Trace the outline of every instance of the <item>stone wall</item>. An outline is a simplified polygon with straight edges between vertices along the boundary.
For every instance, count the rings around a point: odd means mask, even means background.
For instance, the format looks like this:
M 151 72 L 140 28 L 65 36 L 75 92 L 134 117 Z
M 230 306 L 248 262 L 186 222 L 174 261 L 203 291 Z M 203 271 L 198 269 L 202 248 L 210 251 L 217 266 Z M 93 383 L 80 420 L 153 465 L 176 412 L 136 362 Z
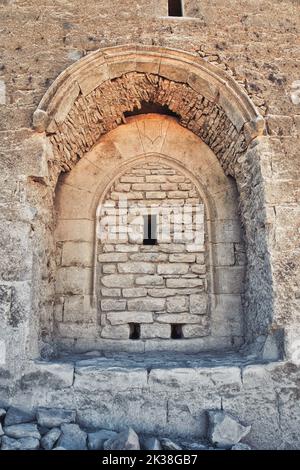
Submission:
M 207 285 L 205 256 L 209 255 L 204 243 L 204 205 L 196 188 L 186 176 L 148 156 L 145 162 L 130 169 L 115 181 L 101 205 L 100 224 L 103 228 L 99 234 L 98 253 L 99 268 L 97 284 L 101 285 L 99 303 L 102 328 L 101 336 L 114 339 L 128 339 L 130 335 L 130 324 L 140 325 L 140 339 L 157 338 L 170 339 L 172 334 L 171 328 L 182 327 L 176 335 L 186 338 L 201 337 L 209 334 Z M 157 221 L 157 245 L 143 245 L 144 235 L 144 219 L 150 213 Z M 116 214 L 121 220 L 116 221 Z
M 236 188 L 232 180 L 225 176 L 215 156 L 198 137 L 181 127 L 173 117 L 153 114 L 130 117 L 127 123 L 108 133 L 71 171 L 60 178 L 56 193 L 57 226 L 56 233 L 56 257 L 57 261 L 55 323 L 55 339 L 69 351 L 94 349 L 147 351 L 164 349 L 190 351 L 237 348 L 243 341 L 242 298 L 246 260 L 242 229 L 237 207 Z M 112 218 L 116 207 L 123 202 L 118 198 L 127 195 L 129 199 L 125 207 L 120 207 L 123 217 L 137 206 L 145 210 L 161 206 L 184 207 L 185 202 L 200 202 L 199 211 L 195 211 L 193 225 L 200 230 L 195 240 L 191 229 L 182 234 L 180 224 L 171 224 L 171 236 L 167 242 L 163 238 L 168 234 L 159 230 L 161 225 L 158 218 L 158 245 L 143 246 L 143 220 L 131 214 L 127 217 L 128 227 L 119 227 Z M 177 322 L 171 309 L 177 309 L 182 326 L 188 319 L 181 314 L 189 312 L 189 319 L 206 324 L 189 332 L 184 328 L 186 337 L 174 342 L 163 338 L 142 338 L 129 342 L 129 323 L 138 323 L 137 310 L 152 316 L 154 311 L 172 315 L 166 335 L 170 338 L 170 325 Z M 194 303 L 171 307 L 174 302 L 171 298 L 176 291 L 181 299 L 185 295 L 205 295 L 204 302 L 209 319 L 209 326 L 201 313 L 195 319 Z M 126 310 L 131 312 L 131 320 L 122 325 L 105 325 L 105 314 L 101 316 L 101 297 L 106 312 L 110 312 L 123 324 Z M 147 273 L 143 273 L 142 259 L 146 264 Z M 156 302 L 156 308 L 149 309 L 152 302 Z M 187 240 L 182 240 L 181 235 L 188 236 Z M 163 272 L 164 266 L 169 272 Z

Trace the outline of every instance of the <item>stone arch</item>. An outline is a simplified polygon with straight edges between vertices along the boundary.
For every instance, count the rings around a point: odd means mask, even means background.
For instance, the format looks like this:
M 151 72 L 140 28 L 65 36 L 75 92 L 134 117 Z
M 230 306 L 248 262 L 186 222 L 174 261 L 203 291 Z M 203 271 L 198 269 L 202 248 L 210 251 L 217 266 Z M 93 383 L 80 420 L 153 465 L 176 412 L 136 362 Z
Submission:
M 70 170 L 109 132 L 126 122 L 126 113 L 140 107 L 143 102 L 152 102 L 167 107 L 178 116 L 180 125 L 187 128 L 204 141 L 216 155 L 224 173 L 235 178 L 239 194 L 240 211 L 246 239 L 248 266 L 246 278 L 245 305 L 248 341 L 253 341 L 258 335 L 267 335 L 271 327 L 273 312 L 272 272 L 268 247 L 267 218 L 264 196 L 264 184 L 260 169 L 262 149 L 259 143 L 264 131 L 264 121 L 246 94 L 236 82 L 223 71 L 194 55 L 181 51 L 152 46 L 141 46 L 132 45 L 104 49 L 93 53 L 82 59 L 62 73 L 46 93 L 33 117 L 34 128 L 39 133 L 43 133 L 50 148 L 48 163 L 49 171 L 47 181 L 51 188 L 55 187 L 59 174 Z
M 97 324 L 97 303 L 94 296 L 95 290 L 92 279 L 96 280 L 97 259 L 94 255 L 97 251 L 97 239 L 95 235 L 96 220 L 95 215 L 99 201 L 106 197 L 107 192 L 116 179 L 128 169 L 140 162 L 158 160 L 188 177 L 198 190 L 205 204 L 207 215 L 209 260 L 207 269 L 209 274 L 206 278 L 209 285 L 208 291 L 211 309 L 211 323 L 212 335 L 205 339 L 191 340 L 180 346 L 186 351 L 198 351 L 204 349 L 227 349 L 242 342 L 241 292 L 244 264 L 233 266 L 233 261 L 224 260 L 224 255 L 228 258 L 235 246 L 243 247 L 238 216 L 236 189 L 224 174 L 220 164 L 211 150 L 196 136 L 191 132 L 182 128 L 174 118 L 168 116 L 150 115 L 142 115 L 128 119 L 128 123 L 120 126 L 101 138 L 98 144 L 80 160 L 74 169 L 61 178 L 57 194 L 57 223 L 56 240 L 62 252 L 62 263 L 58 267 L 58 300 L 64 299 L 64 309 L 65 321 L 59 325 L 59 336 L 70 335 L 77 336 L 76 347 L 99 347 L 99 337 L 96 341 Z M 154 145 L 141 131 L 145 126 L 149 129 L 153 123 L 160 123 L 162 131 L 161 139 L 154 140 Z M 138 343 L 128 345 L 122 341 L 119 346 L 126 348 L 137 348 Z M 83 295 L 85 304 L 76 307 L 74 299 L 83 302 Z M 90 332 L 91 338 L 84 338 L 87 332 Z M 223 237 L 224 226 L 228 233 Z M 228 286 L 224 286 L 224 275 Z M 79 312 L 76 318 L 75 310 Z M 89 228 L 87 234 L 87 221 Z M 82 324 L 75 325 L 77 321 Z M 70 292 L 72 299 L 68 297 Z

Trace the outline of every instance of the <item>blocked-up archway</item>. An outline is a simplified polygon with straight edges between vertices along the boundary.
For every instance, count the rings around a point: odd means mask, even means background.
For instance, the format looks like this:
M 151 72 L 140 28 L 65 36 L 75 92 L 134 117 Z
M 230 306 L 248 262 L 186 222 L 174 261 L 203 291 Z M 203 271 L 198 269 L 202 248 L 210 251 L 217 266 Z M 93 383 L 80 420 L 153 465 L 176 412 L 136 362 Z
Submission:
M 55 187 L 59 174 L 74 169 L 76 175 L 77 161 L 84 162 L 89 154 L 105 143 L 106 149 L 101 165 L 106 165 L 110 158 L 118 155 L 120 143 L 110 141 L 109 132 L 126 122 L 126 113 L 138 109 L 146 102 L 169 108 L 177 117 L 180 125 L 187 128 L 211 149 L 219 166 L 225 174 L 235 178 L 239 196 L 234 187 L 235 206 L 239 205 L 242 225 L 244 229 L 248 261 L 246 273 L 244 304 L 245 332 L 248 340 L 253 341 L 258 335 L 267 335 L 272 321 L 273 303 L 272 276 L 269 259 L 266 211 L 263 196 L 259 154 L 255 139 L 264 132 L 264 123 L 247 96 L 234 81 L 223 72 L 193 55 L 178 51 L 154 47 L 122 46 L 93 53 L 68 69 L 57 79 L 43 99 L 34 115 L 34 126 L 38 132 L 44 132 L 54 152 L 49 160 L 49 185 Z M 174 155 L 180 149 L 181 143 L 179 137 L 174 145 Z M 101 185 L 109 182 L 112 173 L 102 178 Z M 215 164 L 204 173 L 214 175 Z M 86 218 L 87 226 L 93 226 L 93 218 Z M 182 149 L 185 159 L 193 159 Z M 225 277 L 220 283 L 220 289 L 227 282 Z M 131 147 L 131 139 L 127 138 L 126 147 Z M 58 319 L 65 313 L 58 310 Z M 93 276 L 86 274 L 89 283 Z M 62 226 L 59 220 L 57 234 Z M 223 200 L 226 211 L 228 201 Z M 57 277 L 57 285 L 63 280 Z M 228 184 L 234 186 L 227 177 Z M 218 179 L 213 180 L 218 187 Z M 69 189 L 69 199 L 73 190 Z M 76 212 L 81 211 L 77 205 Z

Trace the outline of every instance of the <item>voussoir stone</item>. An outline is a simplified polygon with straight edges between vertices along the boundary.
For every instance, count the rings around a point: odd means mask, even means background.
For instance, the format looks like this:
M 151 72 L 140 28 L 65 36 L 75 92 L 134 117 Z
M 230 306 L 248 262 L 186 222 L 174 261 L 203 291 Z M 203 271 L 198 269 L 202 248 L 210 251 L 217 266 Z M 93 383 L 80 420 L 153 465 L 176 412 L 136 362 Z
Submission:
M 41 447 L 46 450 L 50 450 L 53 449 L 54 446 L 58 440 L 61 435 L 61 430 L 58 428 L 54 428 L 49 431 L 49 432 L 45 434 L 41 440 Z
M 5 434 L 9 437 L 15 438 L 17 439 L 21 438 L 30 437 L 38 439 L 40 439 L 41 436 L 36 424 L 28 423 L 22 423 L 24 424 L 20 424 L 8 426 L 7 425 L 4 429 Z
M 1 450 L 37 450 L 39 447 L 40 443 L 38 439 L 30 437 L 26 437 L 18 439 L 16 439 L 6 436 L 2 436 Z
M 52 409 L 44 408 L 39 408 L 37 411 L 37 421 L 39 425 L 49 428 L 59 427 L 62 423 L 74 423 L 76 418 L 76 411 L 72 410 L 63 409 L 57 408 L 50 408 Z
M 99 431 L 91 433 L 88 434 L 88 449 L 91 450 L 103 450 L 104 443 L 108 440 L 115 438 L 117 436 L 117 432 L 112 431 L 108 430 L 99 430 Z
M 87 433 L 81 430 L 77 424 L 62 424 L 61 429 L 62 433 L 57 443 L 57 447 L 62 447 L 68 450 L 87 450 Z
M 22 410 L 14 407 L 10 407 L 6 413 L 4 422 L 5 426 L 8 426 L 16 424 L 27 423 L 34 421 L 35 417 L 35 412 L 31 411 Z
M 4 435 L 4 434 L 1 423 L 0 424 L 0 437 Z
M 2 408 L 0 408 L 0 420 L 5 417 L 6 413 L 6 410 Z
M 114 438 L 107 440 L 104 444 L 104 450 L 140 450 L 140 445 L 138 436 L 132 428 L 128 428 L 123 431 L 117 434 Z
M 220 410 L 215 411 L 209 411 L 208 413 L 209 421 L 208 436 L 211 443 L 217 447 L 222 448 L 230 448 L 236 444 L 250 432 L 252 426 L 245 426 L 239 423 L 237 419 L 225 412 Z

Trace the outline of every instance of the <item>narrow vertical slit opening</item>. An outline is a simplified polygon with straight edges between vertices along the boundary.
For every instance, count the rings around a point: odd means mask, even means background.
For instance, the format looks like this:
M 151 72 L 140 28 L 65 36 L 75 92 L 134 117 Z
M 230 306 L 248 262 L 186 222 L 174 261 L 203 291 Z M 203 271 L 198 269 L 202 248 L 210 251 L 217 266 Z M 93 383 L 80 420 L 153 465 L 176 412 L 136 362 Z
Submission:
M 183 15 L 183 9 L 182 0 L 168 0 L 168 12 L 169 16 L 178 17 L 182 17 Z
M 146 245 L 156 245 L 157 243 L 157 219 L 156 215 L 155 215 L 148 214 L 144 216 L 144 235 L 143 244 Z
M 136 323 L 132 323 L 130 324 L 129 325 L 130 328 L 129 339 L 135 340 L 140 339 L 140 324 Z
M 182 339 L 183 337 L 182 326 L 184 325 L 178 324 L 172 324 L 171 327 L 171 339 Z

